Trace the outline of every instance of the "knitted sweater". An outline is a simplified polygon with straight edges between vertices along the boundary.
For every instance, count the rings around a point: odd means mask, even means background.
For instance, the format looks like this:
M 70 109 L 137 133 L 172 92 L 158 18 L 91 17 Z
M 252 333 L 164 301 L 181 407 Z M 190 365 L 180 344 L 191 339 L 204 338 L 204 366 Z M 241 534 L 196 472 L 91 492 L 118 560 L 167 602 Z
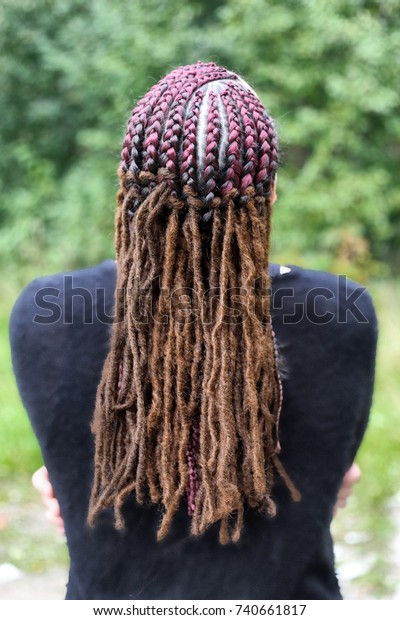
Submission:
M 156 531 L 161 515 L 159 506 L 139 507 L 132 496 L 125 504 L 126 529 L 122 532 L 114 530 L 111 510 L 103 513 L 94 529 L 87 527 L 86 520 L 93 470 L 94 442 L 90 427 L 97 385 L 109 344 L 116 273 L 114 261 L 108 260 L 92 268 L 34 279 L 16 301 L 9 324 L 13 363 L 20 394 L 38 440 L 64 520 L 71 564 L 66 599 L 340 599 L 329 528 L 336 497 L 344 475 L 354 459 L 367 424 L 373 388 L 377 328 L 376 315 L 369 295 L 362 287 L 342 277 L 292 266 L 289 273 L 280 274 L 279 265 L 271 265 L 272 287 L 272 319 L 283 367 L 283 405 L 280 422 L 281 461 L 303 496 L 301 502 L 293 503 L 283 483 L 277 480 L 273 495 L 279 510 L 272 520 L 247 507 L 242 537 L 237 544 L 219 545 L 217 525 L 198 538 L 189 535 L 190 519 L 183 504 L 173 521 L 169 535 L 161 542 L 156 542 Z

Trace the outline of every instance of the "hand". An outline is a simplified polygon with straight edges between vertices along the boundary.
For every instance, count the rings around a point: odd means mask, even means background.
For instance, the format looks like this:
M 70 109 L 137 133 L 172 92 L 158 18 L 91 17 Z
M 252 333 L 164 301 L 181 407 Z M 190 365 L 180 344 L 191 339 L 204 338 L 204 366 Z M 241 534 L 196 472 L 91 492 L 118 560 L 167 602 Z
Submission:
M 45 516 L 51 524 L 56 526 L 57 530 L 61 535 L 65 535 L 64 525 L 59 505 L 57 500 L 54 495 L 53 489 L 48 477 L 47 467 L 43 466 L 32 475 L 32 483 L 34 487 L 39 493 L 47 509 Z M 353 485 L 359 481 L 361 477 L 361 471 L 358 465 L 353 463 L 349 470 L 345 473 L 338 495 L 334 510 L 334 515 L 340 509 L 345 507 L 348 499 L 352 492 Z
M 343 479 L 341 487 L 339 491 L 337 499 L 334 510 L 334 514 L 336 514 L 337 510 L 346 506 L 347 500 L 351 494 L 353 489 L 353 485 L 359 481 L 361 477 L 361 470 L 357 464 L 353 463 L 349 470 L 346 473 Z
M 56 526 L 57 531 L 62 535 L 65 535 L 64 523 L 61 514 L 59 503 L 54 494 L 52 486 L 49 480 L 47 468 L 43 466 L 32 475 L 32 485 L 39 493 L 43 502 L 47 509 L 45 515 L 47 519 L 51 524 Z

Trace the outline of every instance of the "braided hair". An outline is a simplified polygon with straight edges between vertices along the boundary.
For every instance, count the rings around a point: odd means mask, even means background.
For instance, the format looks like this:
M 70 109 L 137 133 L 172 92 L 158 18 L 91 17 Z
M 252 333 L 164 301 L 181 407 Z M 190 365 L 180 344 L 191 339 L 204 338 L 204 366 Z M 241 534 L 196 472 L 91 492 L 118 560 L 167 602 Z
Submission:
M 283 477 L 294 500 L 300 496 L 278 459 L 279 445 L 277 428 L 282 396 L 270 319 L 268 265 L 271 195 L 277 167 L 278 149 L 274 123 L 251 88 L 240 77 L 212 63 L 200 63 L 176 69 L 160 81 L 138 102 L 129 120 L 121 156 L 116 221 L 117 295 L 111 345 L 98 389 L 92 429 L 96 437 L 95 471 L 88 520 L 93 525 L 100 511 L 113 506 L 116 528 L 124 527 L 122 507 L 126 498 L 134 492 L 137 503 L 161 504 L 162 513 L 157 534 L 159 541 L 168 533 L 171 521 L 184 500 L 191 519 L 191 533 L 198 536 L 214 523 L 220 524 L 220 543 L 240 540 L 245 503 L 271 516 L 276 512 L 271 494 L 276 471 Z

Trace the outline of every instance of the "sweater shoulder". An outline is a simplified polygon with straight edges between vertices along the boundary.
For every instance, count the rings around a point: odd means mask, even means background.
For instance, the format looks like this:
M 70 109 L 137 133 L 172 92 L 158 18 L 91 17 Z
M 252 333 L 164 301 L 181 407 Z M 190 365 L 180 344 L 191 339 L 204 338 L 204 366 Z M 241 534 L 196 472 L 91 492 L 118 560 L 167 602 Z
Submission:
M 55 325 L 60 322 L 68 321 L 71 308 L 70 302 L 74 302 L 72 312 L 76 312 L 83 302 L 88 309 L 92 309 L 101 299 L 112 298 L 114 294 L 116 273 L 114 261 L 106 260 L 96 266 L 75 271 L 63 272 L 37 277 L 27 284 L 18 297 L 13 307 L 10 317 L 10 336 L 16 330 L 23 326 L 48 325 Z
M 306 322 L 312 325 L 328 325 L 347 326 L 347 329 L 353 329 L 360 332 L 368 332 L 376 336 L 378 327 L 376 312 L 372 298 L 367 286 L 361 284 L 351 279 L 346 274 L 335 274 L 323 271 L 302 268 L 294 265 L 288 265 L 291 271 L 275 278 L 272 291 L 272 308 L 281 311 L 286 317 L 287 323 Z

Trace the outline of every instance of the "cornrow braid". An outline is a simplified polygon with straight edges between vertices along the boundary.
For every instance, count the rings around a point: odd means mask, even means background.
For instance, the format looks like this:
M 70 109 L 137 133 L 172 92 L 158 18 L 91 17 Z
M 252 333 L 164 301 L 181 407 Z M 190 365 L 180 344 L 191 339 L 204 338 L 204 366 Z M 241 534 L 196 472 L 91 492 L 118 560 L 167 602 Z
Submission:
M 215 197 L 217 186 L 219 173 L 218 158 L 218 150 L 220 138 L 219 111 L 216 99 L 216 95 L 210 92 L 209 99 L 206 138 L 206 145 L 204 162 L 201 162 L 200 169 L 203 170 L 204 194 L 202 194 L 204 207 L 211 207 Z M 208 220 L 207 215 L 211 212 L 209 211 L 202 215 L 204 222 Z
M 158 103 L 155 107 L 147 128 L 143 145 L 143 149 L 144 153 L 143 158 L 143 170 L 150 172 L 154 174 L 157 172 L 159 155 L 158 150 L 160 139 L 164 129 L 165 121 L 168 116 L 169 107 L 173 97 L 168 93 L 165 99 L 160 98 Z M 129 151 L 125 154 L 129 157 Z
M 237 108 L 227 90 L 221 94 L 221 98 L 226 108 L 228 117 L 228 128 L 229 132 L 228 143 L 228 147 L 226 155 L 225 170 L 225 181 L 221 188 L 221 194 L 224 196 L 240 186 L 240 180 L 242 172 L 242 159 L 241 155 L 242 149 L 242 129 Z
M 187 185 L 192 186 L 196 184 L 196 133 L 199 111 L 204 94 L 202 90 L 198 90 L 195 95 L 190 109 L 187 114 L 185 122 L 184 133 L 182 144 L 180 175 L 183 187 Z
M 300 495 L 279 461 L 278 423 L 282 405 L 282 391 L 270 314 L 268 265 L 271 197 L 278 157 L 277 142 L 273 122 L 250 87 L 238 76 L 209 62 L 175 69 L 152 88 L 133 109 L 122 147 L 116 219 L 117 290 L 116 315 L 109 351 L 98 388 L 92 429 L 96 437 L 95 470 L 88 519 L 92 525 L 101 511 L 113 506 L 116 528 L 124 527 L 124 500 L 133 492 L 138 503 L 153 503 L 163 507 L 157 537 L 164 538 L 185 497 L 193 535 L 200 535 L 218 522 L 220 543 L 240 540 L 246 504 L 270 516 L 276 513 L 272 490 L 276 474 L 282 478 L 295 501 Z
M 256 169 L 258 162 L 257 143 L 257 139 L 254 122 L 244 101 L 242 90 L 233 85 L 232 90 L 232 97 L 237 106 L 243 129 L 244 134 L 243 147 L 243 164 L 240 182 L 240 191 L 242 196 L 246 195 L 246 189 L 253 184 L 256 174 Z
M 166 124 L 165 132 L 163 136 L 160 152 L 160 167 L 166 167 L 172 174 L 176 175 L 178 166 L 178 154 L 183 126 L 183 120 L 185 111 L 185 107 L 184 107 L 186 92 L 183 92 L 182 102 L 176 99 L 171 107 L 170 115 Z

